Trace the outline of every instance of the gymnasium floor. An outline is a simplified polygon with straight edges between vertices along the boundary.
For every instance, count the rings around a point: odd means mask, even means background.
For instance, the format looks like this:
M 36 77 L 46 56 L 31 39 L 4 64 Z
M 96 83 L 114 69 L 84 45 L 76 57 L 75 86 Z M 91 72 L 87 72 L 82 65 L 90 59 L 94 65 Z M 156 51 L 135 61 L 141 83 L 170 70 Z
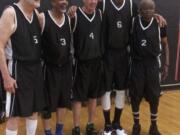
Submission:
M 165 92 L 163 96 L 161 98 L 159 110 L 159 116 L 158 120 L 159 120 L 158 124 L 162 135 L 180 135 L 180 91 L 168 91 L 170 92 Z M 148 135 L 148 131 L 150 123 L 149 120 L 150 116 L 149 115 L 149 107 L 148 105 L 144 100 L 141 106 L 141 111 L 140 115 L 142 130 L 142 134 L 140 135 Z M 122 116 L 122 125 L 125 129 L 127 131 L 128 135 L 131 135 L 132 123 L 132 118 L 131 109 L 129 105 L 126 105 Z M 68 110 L 66 118 L 64 131 L 64 135 L 71 135 L 72 121 L 72 112 Z M 97 109 L 96 127 L 100 130 L 102 130 L 103 126 L 103 120 L 102 113 L 100 105 Z M 81 126 L 83 135 L 84 135 L 84 131 L 87 120 L 86 108 L 82 108 L 82 113 Z M 19 124 L 19 130 L 20 128 L 18 135 L 25 135 L 25 129 L 24 122 L 22 119 Z M 42 121 L 39 119 L 38 127 L 36 135 L 43 135 Z M 3 125 L 0 125 L 0 135 L 4 135 L 5 129 L 5 124 L 1 124 Z M 55 117 L 53 114 L 52 122 L 52 126 L 55 127 Z M 113 118 L 113 113 L 111 117 Z

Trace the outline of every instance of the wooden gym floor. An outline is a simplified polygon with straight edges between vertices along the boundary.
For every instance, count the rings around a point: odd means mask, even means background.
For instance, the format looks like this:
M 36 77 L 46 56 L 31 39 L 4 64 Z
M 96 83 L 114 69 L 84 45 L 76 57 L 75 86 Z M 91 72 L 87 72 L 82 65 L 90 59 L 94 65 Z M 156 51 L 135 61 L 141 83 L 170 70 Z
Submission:
M 165 92 L 163 96 L 161 98 L 159 109 L 159 113 L 158 122 L 159 128 L 162 134 L 163 135 L 180 135 L 180 91 L 168 91 L 170 92 Z M 141 111 L 140 116 L 142 129 L 141 131 L 141 135 L 148 135 L 149 125 L 150 125 L 149 118 L 150 118 L 149 113 L 149 108 L 148 104 L 144 101 L 141 105 Z M 131 135 L 132 124 L 132 116 L 131 109 L 129 105 L 126 105 L 122 116 L 122 125 L 125 129 L 128 134 L 129 135 Z M 72 121 L 72 112 L 68 110 L 65 120 L 64 135 L 71 135 Z M 100 130 L 104 129 L 103 128 L 103 120 L 101 108 L 100 105 L 97 109 L 96 127 Z M 83 108 L 82 110 L 81 127 L 83 135 L 84 135 L 85 127 L 87 121 L 87 117 L 86 108 Z M 20 120 L 19 125 L 19 131 L 18 135 L 25 135 L 25 125 L 23 120 Z M 43 135 L 44 133 L 41 119 L 39 119 L 37 131 L 37 135 Z M 0 125 L 0 135 L 5 135 L 5 124 L 1 124 L 3 125 Z M 52 121 L 51 123 L 53 127 L 53 131 L 55 127 L 55 116 L 53 115 Z M 111 113 L 111 118 L 113 118 L 113 113 Z

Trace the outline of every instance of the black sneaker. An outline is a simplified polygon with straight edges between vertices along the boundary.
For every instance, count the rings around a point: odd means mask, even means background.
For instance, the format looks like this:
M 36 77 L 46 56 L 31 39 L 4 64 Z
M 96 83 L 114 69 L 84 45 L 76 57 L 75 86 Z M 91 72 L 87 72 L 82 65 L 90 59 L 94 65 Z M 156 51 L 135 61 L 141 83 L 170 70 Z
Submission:
M 157 125 L 151 125 L 149 131 L 149 135 L 161 135 L 161 134 L 158 129 Z
M 72 135 L 80 135 L 80 128 L 78 127 L 76 127 L 72 129 Z
M 86 135 L 98 135 L 98 132 L 95 128 L 93 123 L 89 124 L 87 124 L 86 129 Z
M 103 132 L 103 135 L 111 135 L 112 131 L 112 125 L 110 124 L 105 124 Z
M 133 127 L 132 131 L 132 135 L 140 135 L 140 132 L 141 128 L 140 124 L 134 124 Z

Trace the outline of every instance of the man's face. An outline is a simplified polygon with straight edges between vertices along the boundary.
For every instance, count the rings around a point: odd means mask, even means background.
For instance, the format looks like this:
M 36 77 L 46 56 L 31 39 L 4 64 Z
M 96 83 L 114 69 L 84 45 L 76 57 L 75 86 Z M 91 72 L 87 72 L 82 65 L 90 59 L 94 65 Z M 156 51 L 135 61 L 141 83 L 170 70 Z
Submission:
M 26 0 L 26 2 L 27 2 L 32 6 L 36 8 L 40 7 L 40 4 L 41 0 Z
M 151 19 L 153 16 L 155 12 L 155 8 L 154 5 L 150 4 L 145 4 L 141 7 L 140 12 L 141 16 L 145 18 L 146 19 Z
M 98 1 L 99 0 L 83 0 L 84 4 L 84 6 L 88 9 L 93 11 L 94 9 L 95 11 Z
M 66 0 L 51 0 L 52 2 L 52 4 L 53 8 L 54 8 L 59 11 L 63 13 L 65 13 L 67 9 L 68 3 L 68 1 Z

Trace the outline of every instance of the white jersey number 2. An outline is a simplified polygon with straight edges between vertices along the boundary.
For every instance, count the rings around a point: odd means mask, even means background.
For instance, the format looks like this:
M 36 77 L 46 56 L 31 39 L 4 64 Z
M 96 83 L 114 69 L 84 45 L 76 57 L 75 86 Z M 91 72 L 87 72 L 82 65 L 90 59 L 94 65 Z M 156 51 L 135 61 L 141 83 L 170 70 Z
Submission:
M 143 39 L 142 41 L 141 39 L 141 46 L 144 46 L 142 47 L 147 46 L 147 40 Z

